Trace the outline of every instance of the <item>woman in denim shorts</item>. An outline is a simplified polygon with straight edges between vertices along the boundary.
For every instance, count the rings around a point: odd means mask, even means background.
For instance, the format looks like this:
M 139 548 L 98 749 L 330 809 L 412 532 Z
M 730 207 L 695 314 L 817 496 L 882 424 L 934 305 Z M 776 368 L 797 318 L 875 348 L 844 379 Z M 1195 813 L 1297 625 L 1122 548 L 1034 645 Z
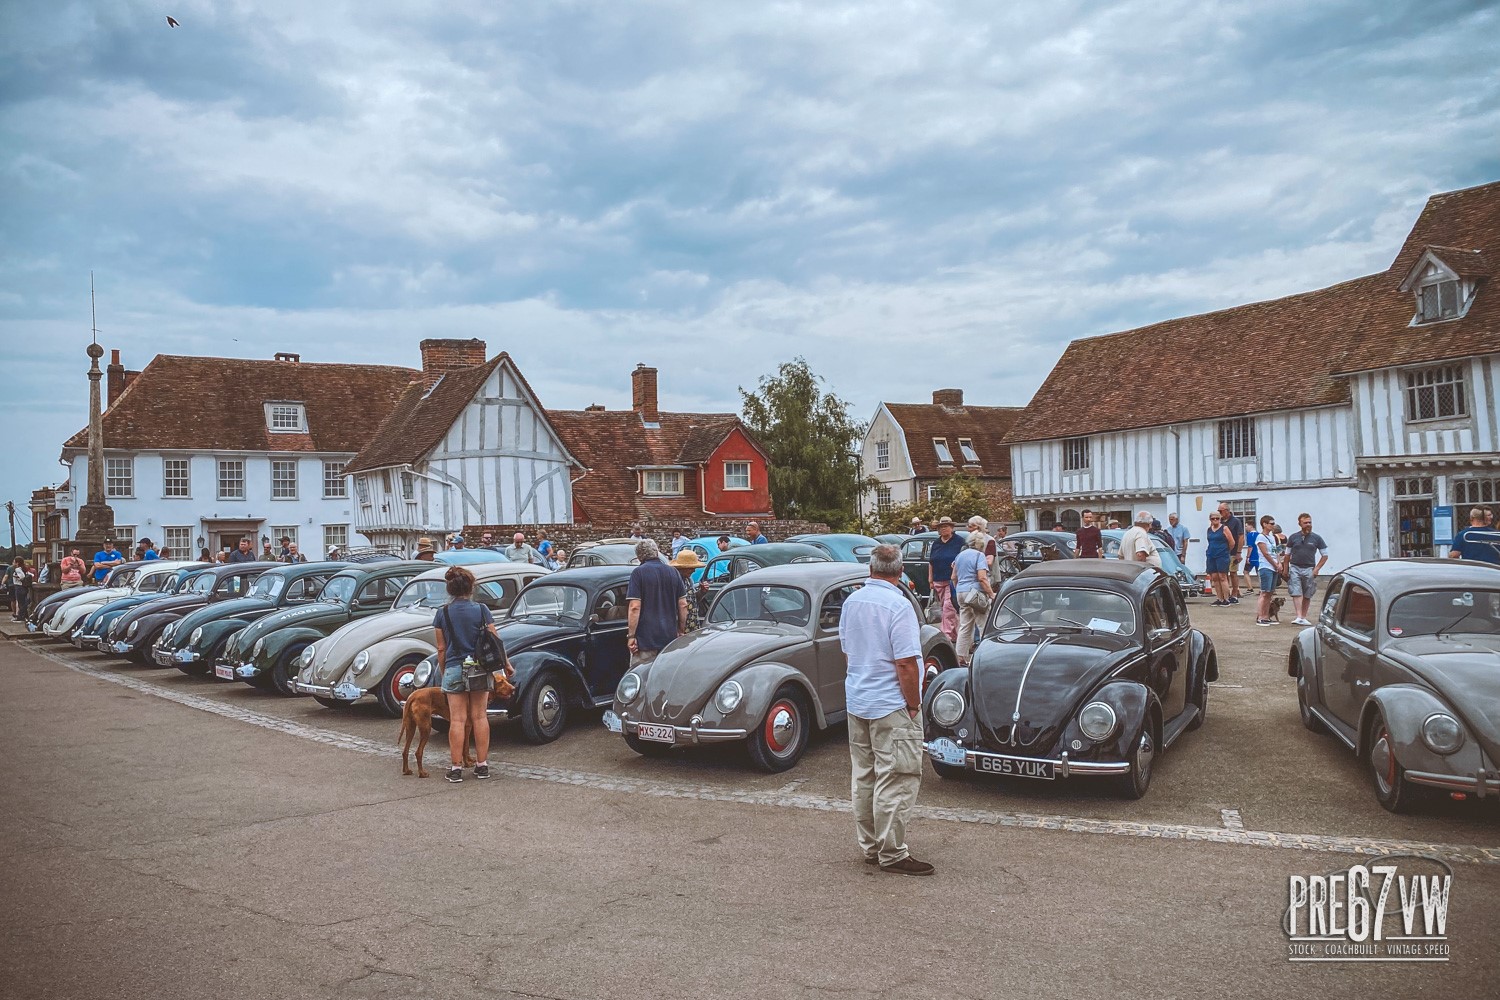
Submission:
M 487 675 L 476 689 L 464 681 L 464 661 L 473 654 L 481 627 L 498 637 L 489 608 L 472 600 L 475 576 L 462 566 L 453 566 L 444 575 L 450 600 L 435 617 L 437 662 L 442 667 L 441 686 L 447 697 L 451 764 L 446 780 L 461 783 L 465 744 L 472 730 L 478 760 L 473 775 L 481 780 L 490 777 L 487 756 L 490 737 L 487 709 L 494 678 Z M 503 664 L 508 676 L 513 672 L 506 657 Z

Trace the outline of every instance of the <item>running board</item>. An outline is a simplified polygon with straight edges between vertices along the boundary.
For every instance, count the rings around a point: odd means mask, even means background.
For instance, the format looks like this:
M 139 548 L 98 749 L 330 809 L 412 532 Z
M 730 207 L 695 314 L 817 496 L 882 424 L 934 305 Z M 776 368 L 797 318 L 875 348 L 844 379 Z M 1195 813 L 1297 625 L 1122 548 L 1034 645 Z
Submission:
M 1189 704 L 1184 708 L 1183 712 L 1162 730 L 1163 748 L 1169 748 L 1186 730 L 1188 725 L 1199 716 L 1200 712 L 1198 706 Z

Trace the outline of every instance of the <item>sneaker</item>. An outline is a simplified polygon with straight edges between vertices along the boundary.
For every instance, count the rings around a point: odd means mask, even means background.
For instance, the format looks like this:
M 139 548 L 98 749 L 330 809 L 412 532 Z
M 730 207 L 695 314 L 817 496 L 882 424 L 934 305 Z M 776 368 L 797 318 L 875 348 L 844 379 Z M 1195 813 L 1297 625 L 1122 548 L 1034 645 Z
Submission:
M 481 780 L 490 778 L 490 771 L 487 763 L 477 764 L 473 769 L 474 777 Z
M 1299 625 L 1311 625 L 1310 621 L 1304 618 L 1299 617 L 1293 619 L 1292 624 Z
M 451 767 L 447 773 L 446 780 L 453 783 L 459 783 L 463 780 L 461 767 Z
M 913 857 L 909 856 L 891 864 L 883 864 L 879 866 L 881 871 L 894 874 L 913 876 L 928 876 L 933 874 L 935 870 L 934 866 L 928 863 L 919 861 Z
M 1255 624 L 1258 626 L 1268 627 L 1276 623 L 1268 619 L 1257 618 Z
M 1216 600 L 1210 603 L 1209 607 L 1222 607 L 1227 606 L 1227 602 Z
M 1239 599 L 1235 597 L 1231 597 L 1226 603 L 1229 605 L 1237 605 L 1240 603 Z

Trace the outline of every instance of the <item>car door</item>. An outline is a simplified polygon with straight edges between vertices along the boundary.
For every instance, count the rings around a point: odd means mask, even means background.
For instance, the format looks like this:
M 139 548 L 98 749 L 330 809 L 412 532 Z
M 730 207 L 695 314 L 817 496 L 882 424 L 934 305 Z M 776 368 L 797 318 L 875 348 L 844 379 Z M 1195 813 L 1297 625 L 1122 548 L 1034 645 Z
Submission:
M 839 640 L 839 626 L 843 603 L 862 585 L 851 584 L 828 589 L 821 601 L 813 633 L 816 658 L 816 675 L 812 679 L 825 713 L 845 712 L 846 708 L 846 688 L 847 662 Z
M 1352 730 L 1357 728 L 1361 710 L 1370 692 L 1375 651 L 1376 602 L 1373 592 L 1356 580 L 1344 580 L 1335 604 L 1326 604 L 1318 625 L 1320 646 L 1323 654 L 1319 680 L 1323 704 L 1334 717 Z
M 403 580 L 397 580 L 389 578 L 369 580 L 357 591 L 350 606 L 351 616 L 355 618 L 366 617 L 389 609 L 394 600 L 395 594 Z
M 595 598 L 589 618 L 597 618 L 587 626 L 581 668 L 592 698 L 601 699 L 611 696 L 619 680 L 629 668 L 629 654 L 626 637 L 628 618 L 627 583 L 603 589 Z
M 901 549 L 905 574 L 912 580 L 913 590 L 922 598 L 930 597 L 931 589 L 929 579 L 929 554 L 932 540 L 918 537 L 904 542 Z
M 1164 581 L 1158 581 L 1151 586 L 1142 607 L 1152 667 L 1151 684 L 1162 706 L 1162 715 L 1164 722 L 1174 719 L 1185 709 L 1188 700 L 1187 681 L 1189 670 L 1189 633 L 1185 618 L 1179 618 L 1177 601 Z

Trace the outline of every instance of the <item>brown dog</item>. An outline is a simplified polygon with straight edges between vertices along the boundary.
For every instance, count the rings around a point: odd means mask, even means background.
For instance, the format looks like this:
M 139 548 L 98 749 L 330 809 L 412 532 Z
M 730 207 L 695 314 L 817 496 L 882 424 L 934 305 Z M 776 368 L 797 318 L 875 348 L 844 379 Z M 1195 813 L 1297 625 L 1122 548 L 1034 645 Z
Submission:
M 410 752 L 413 737 L 420 734 L 416 755 L 418 777 L 425 778 L 429 776 L 423 765 L 424 752 L 432 731 L 432 719 L 434 715 L 446 718 L 447 696 L 438 685 L 415 690 L 405 701 L 398 743 L 403 743 L 403 775 L 411 775 Z M 493 673 L 495 687 L 490 693 L 490 703 L 507 701 L 514 695 L 515 689 L 502 670 Z M 471 729 L 464 750 L 464 766 L 471 767 L 477 762 L 471 751 L 475 749 L 473 733 Z
M 1285 602 L 1285 598 L 1277 596 L 1272 598 L 1270 605 L 1270 609 L 1269 620 L 1273 621 L 1280 625 L 1279 613 Z

